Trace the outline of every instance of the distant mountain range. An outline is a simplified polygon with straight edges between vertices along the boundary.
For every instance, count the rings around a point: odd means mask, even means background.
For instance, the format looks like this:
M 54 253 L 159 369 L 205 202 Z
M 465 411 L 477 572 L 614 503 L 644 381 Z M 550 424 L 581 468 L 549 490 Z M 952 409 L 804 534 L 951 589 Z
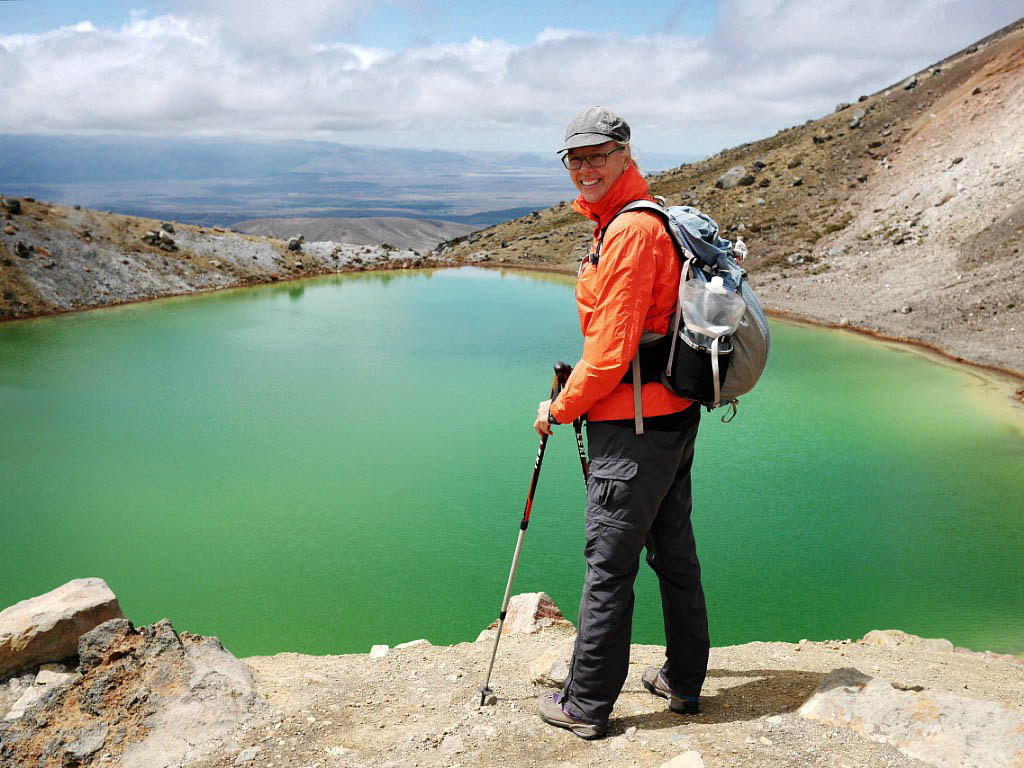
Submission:
M 497 223 L 573 196 L 574 191 L 555 156 L 516 152 L 422 150 L 341 145 L 336 143 L 291 141 L 276 142 L 118 137 L 79 137 L 0 134 L 0 191 L 65 204 L 77 204 L 132 215 L 171 219 L 198 224 L 228 226 L 247 219 L 285 216 L 314 218 L 393 217 L 441 219 L 478 227 Z M 645 166 L 651 170 L 671 167 L 696 158 L 689 156 L 644 155 Z

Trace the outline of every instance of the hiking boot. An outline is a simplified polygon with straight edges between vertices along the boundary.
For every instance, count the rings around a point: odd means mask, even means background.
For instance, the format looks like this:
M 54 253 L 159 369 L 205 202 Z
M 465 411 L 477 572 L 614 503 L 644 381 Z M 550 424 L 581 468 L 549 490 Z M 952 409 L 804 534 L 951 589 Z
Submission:
M 699 697 L 680 696 L 671 690 L 660 668 L 649 668 L 642 674 L 642 683 L 647 690 L 654 695 L 663 698 L 669 699 L 669 709 L 673 712 L 680 714 L 699 714 Z
M 602 738 L 607 734 L 607 725 L 600 723 L 592 723 L 581 720 L 564 711 L 560 703 L 560 693 L 550 693 L 541 696 L 538 701 L 539 715 L 544 722 L 556 727 L 565 728 L 581 739 L 590 740 Z

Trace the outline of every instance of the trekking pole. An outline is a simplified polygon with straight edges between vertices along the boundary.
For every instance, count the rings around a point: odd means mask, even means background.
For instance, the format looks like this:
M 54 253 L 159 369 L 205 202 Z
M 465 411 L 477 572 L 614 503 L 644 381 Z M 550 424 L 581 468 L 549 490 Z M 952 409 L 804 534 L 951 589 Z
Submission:
M 484 684 L 480 688 L 480 706 L 484 706 L 488 696 L 494 694 L 489 683 L 505 619 L 525 535 L 529 522 L 533 500 L 538 481 L 546 445 L 549 435 L 543 434 L 540 440 L 535 464 L 515 549 L 500 611 L 497 631 Z M 554 367 L 555 371 L 551 391 L 551 400 L 555 399 L 568 377 L 571 368 L 563 362 L 557 362 Z

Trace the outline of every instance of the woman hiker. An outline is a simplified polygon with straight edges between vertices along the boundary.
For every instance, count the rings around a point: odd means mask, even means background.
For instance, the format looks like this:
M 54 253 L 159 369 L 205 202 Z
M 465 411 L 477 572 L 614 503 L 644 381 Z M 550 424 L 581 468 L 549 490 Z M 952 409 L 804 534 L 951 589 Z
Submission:
M 665 665 L 644 671 L 641 682 L 650 693 L 668 699 L 672 712 L 697 713 L 709 655 L 707 615 L 691 521 L 691 468 L 700 407 L 673 394 L 653 376 L 641 374 L 642 432 L 635 420 L 631 364 L 644 331 L 667 334 L 677 303 L 681 264 L 663 222 L 656 214 L 639 211 L 615 215 L 628 201 L 651 198 L 648 186 L 631 157 L 629 125 L 608 109 L 592 106 L 578 113 L 569 124 L 559 153 L 579 194 L 572 207 L 595 223 L 592 254 L 582 262 L 575 293 L 584 341 L 583 354 L 557 399 L 540 403 L 534 429 L 551 435 L 552 425 L 567 424 L 586 415 L 590 465 L 585 514 L 585 576 L 578 620 L 578 634 L 568 676 L 561 691 L 539 697 L 539 716 L 550 725 L 568 729 L 585 740 L 605 737 L 609 716 L 627 677 L 634 598 L 633 588 L 642 549 L 659 579 L 666 637 Z M 657 347 L 640 358 L 647 370 L 657 370 Z

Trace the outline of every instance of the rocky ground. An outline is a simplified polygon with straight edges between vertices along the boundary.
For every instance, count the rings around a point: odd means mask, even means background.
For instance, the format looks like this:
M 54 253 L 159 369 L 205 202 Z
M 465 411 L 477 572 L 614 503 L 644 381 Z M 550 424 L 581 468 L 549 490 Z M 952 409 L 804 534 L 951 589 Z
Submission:
M 332 768 L 460 766 L 647 766 L 663 768 L 795 766 L 986 767 L 1024 766 L 1024 663 L 1018 658 L 960 650 L 943 640 L 927 640 L 893 630 L 872 632 L 859 641 L 756 643 L 713 649 L 699 716 L 678 716 L 643 689 L 639 677 L 647 666 L 661 665 L 662 646 L 633 646 L 629 675 L 605 739 L 589 743 L 542 723 L 536 715 L 536 698 L 563 680 L 575 632 L 542 593 L 514 597 L 491 681 L 497 699 L 481 707 L 478 690 L 490 656 L 495 629 L 485 630 L 475 642 L 437 648 L 424 641 L 343 656 L 310 656 L 288 653 L 237 661 L 214 639 L 176 633 L 167 621 L 136 630 L 123 617 L 107 621 L 80 637 L 76 658 L 23 671 L 0 683 L 0 710 L 8 710 L 16 694 L 21 702 L 0 721 L 0 766 L 99 766 L 219 768 Z M 36 694 L 25 706 L 25 691 Z

